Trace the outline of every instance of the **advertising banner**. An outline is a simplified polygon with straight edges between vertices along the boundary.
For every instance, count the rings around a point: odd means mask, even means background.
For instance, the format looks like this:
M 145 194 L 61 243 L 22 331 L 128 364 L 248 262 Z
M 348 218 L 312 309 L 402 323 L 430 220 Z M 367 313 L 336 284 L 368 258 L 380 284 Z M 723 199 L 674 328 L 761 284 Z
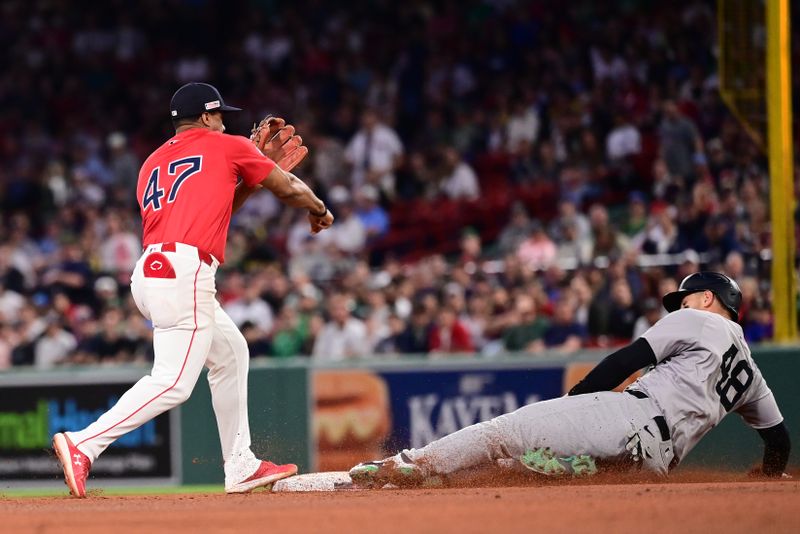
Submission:
M 61 468 L 51 451 L 51 436 L 58 431 L 82 429 L 114 405 L 122 394 L 131 386 L 132 382 L 111 384 L 27 385 L 0 387 L 0 477 L 3 481 L 46 479 L 58 479 L 61 475 Z M 174 437 L 172 431 L 174 424 L 169 413 L 162 415 L 120 438 L 92 465 L 91 474 L 93 478 L 148 479 L 171 479 L 177 476 L 172 455 Z
M 382 457 L 403 448 L 420 447 L 460 429 L 514 410 L 524 405 L 562 395 L 564 369 L 560 366 L 551 368 L 523 369 L 484 368 L 477 370 L 439 370 L 435 369 L 316 371 L 313 378 L 314 404 L 314 436 L 316 441 L 318 469 L 323 471 L 347 469 L 358 462 Z

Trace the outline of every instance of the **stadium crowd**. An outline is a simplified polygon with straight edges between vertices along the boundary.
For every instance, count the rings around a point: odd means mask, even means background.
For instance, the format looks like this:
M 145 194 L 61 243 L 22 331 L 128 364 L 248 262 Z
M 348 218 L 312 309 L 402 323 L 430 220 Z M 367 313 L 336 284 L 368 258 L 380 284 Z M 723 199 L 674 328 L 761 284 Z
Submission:
M 189 80 L 208 80 L 245 113 L 225 117 L 230 132 L 245 134 L 251 121 L 269 111 L 295 123 L 312 153 L 296 173 L 322 194 L 337 218 L 335 228 L 312 238 L 300 212 L 285 209 L 267 193 L 254 196 L 234 218 L 224 265 L 217 275 L 218 297 L 247 338 L 253 356 L 341 359 L 376 354 L 531 353 L 617 345 L 639 335 L 663 314 L 659 297 L 700 267 L 724 271 L 738 280 L 744 293 L 741 321 L 751 343 L 771 338 L 768 182 L 765 158 L 723 105 L 717 87 L 713 2 L 698 1 L 605 3 L 580 0 L 554 11 L 543 1 L 348 2 L 186 1 L 107 2 L 76 11 L 65 2 L 9 2 L 0 5 L 0 45 L 3 49 L 0 100 L 5 124 L 0 137 L 0 367 L 151 360 L 151 330 L 129 297 L 129 275 L 142 249 L 135 187 L 140 161 L 172 134 L 166 110 L 172 91 Z M 231 9 L 249 16 L 223 18 Z

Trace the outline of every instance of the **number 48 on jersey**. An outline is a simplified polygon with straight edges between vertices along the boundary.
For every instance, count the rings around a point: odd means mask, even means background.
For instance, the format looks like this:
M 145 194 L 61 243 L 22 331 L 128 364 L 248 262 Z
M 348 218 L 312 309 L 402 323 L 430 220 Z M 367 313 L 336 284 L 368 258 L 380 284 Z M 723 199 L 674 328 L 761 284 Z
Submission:
M 202 155 L 185 157 L 171 162 L 167 165 L 167 172 L 168 176 L 175 176 L 179 167 L 184 167 L 182 171 L 177 176 L 170 187 L 166 202 L 171 203 L 176 200 L 182 185 L 188 178 L 202 170 Z M 159 211 L 162 207 L 162 198 L 166 195 L 165 191 L 159 184 L 159 180 L 161 168 L 157 167 L 152 170 L 148 180 L 141 203 L 143 212 L 150 208 L 154 211 Z
M 754 376 L 753 372 L 746 359 L 740 359 L 734 367 L 733 363 L 738 352 L 736 345 L 732 345 L 723 355 L 720 369 L 721 373 L 721 377 L 715 387 L 716 391 L 720 397 L 720 402 L 725 409 L 729 412 L 741 398 L 747 389 L 752 383 Z M 731 388 L 734 391 L 732 397 L 730 394 Z

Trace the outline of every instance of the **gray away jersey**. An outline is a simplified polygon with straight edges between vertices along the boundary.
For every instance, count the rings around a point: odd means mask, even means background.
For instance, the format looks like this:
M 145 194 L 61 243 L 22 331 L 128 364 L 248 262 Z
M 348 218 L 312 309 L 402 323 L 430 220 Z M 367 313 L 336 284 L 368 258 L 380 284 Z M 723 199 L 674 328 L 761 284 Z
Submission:
M 750 427 L 757 429 L 769 428 L 780 423 L 783 419 L 772 393 L 754 362 L 739 325 L 715 313 L 690 309 L 679 309 L 665 316 L 642 335 L 651 346 L 658 362 L 652 369 L 629 387 L 643 391 L 659 405 L 670 427 L 676 458 L 683 458 L 705 434 L 718 424 L 728 412 L 737 412 Z

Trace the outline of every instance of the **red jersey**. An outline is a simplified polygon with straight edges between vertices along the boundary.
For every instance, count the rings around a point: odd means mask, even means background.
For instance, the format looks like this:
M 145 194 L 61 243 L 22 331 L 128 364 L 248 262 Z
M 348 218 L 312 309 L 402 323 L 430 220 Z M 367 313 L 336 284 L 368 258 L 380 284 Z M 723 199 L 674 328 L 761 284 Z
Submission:
M 246 138 L 213 131 L 203 128 L 192 128 L 177 134 L 153 152 L 142 165 L 138 178 L 137 195 L 143 223 L 143 243 L 145 247 L 151 244 L 174 242 L 189 244 L 211 254 L 223 263 L 235 189 L 239 176 L 249 187 L 261 183 L 275 167 L 275 163 L 264 155 Z

